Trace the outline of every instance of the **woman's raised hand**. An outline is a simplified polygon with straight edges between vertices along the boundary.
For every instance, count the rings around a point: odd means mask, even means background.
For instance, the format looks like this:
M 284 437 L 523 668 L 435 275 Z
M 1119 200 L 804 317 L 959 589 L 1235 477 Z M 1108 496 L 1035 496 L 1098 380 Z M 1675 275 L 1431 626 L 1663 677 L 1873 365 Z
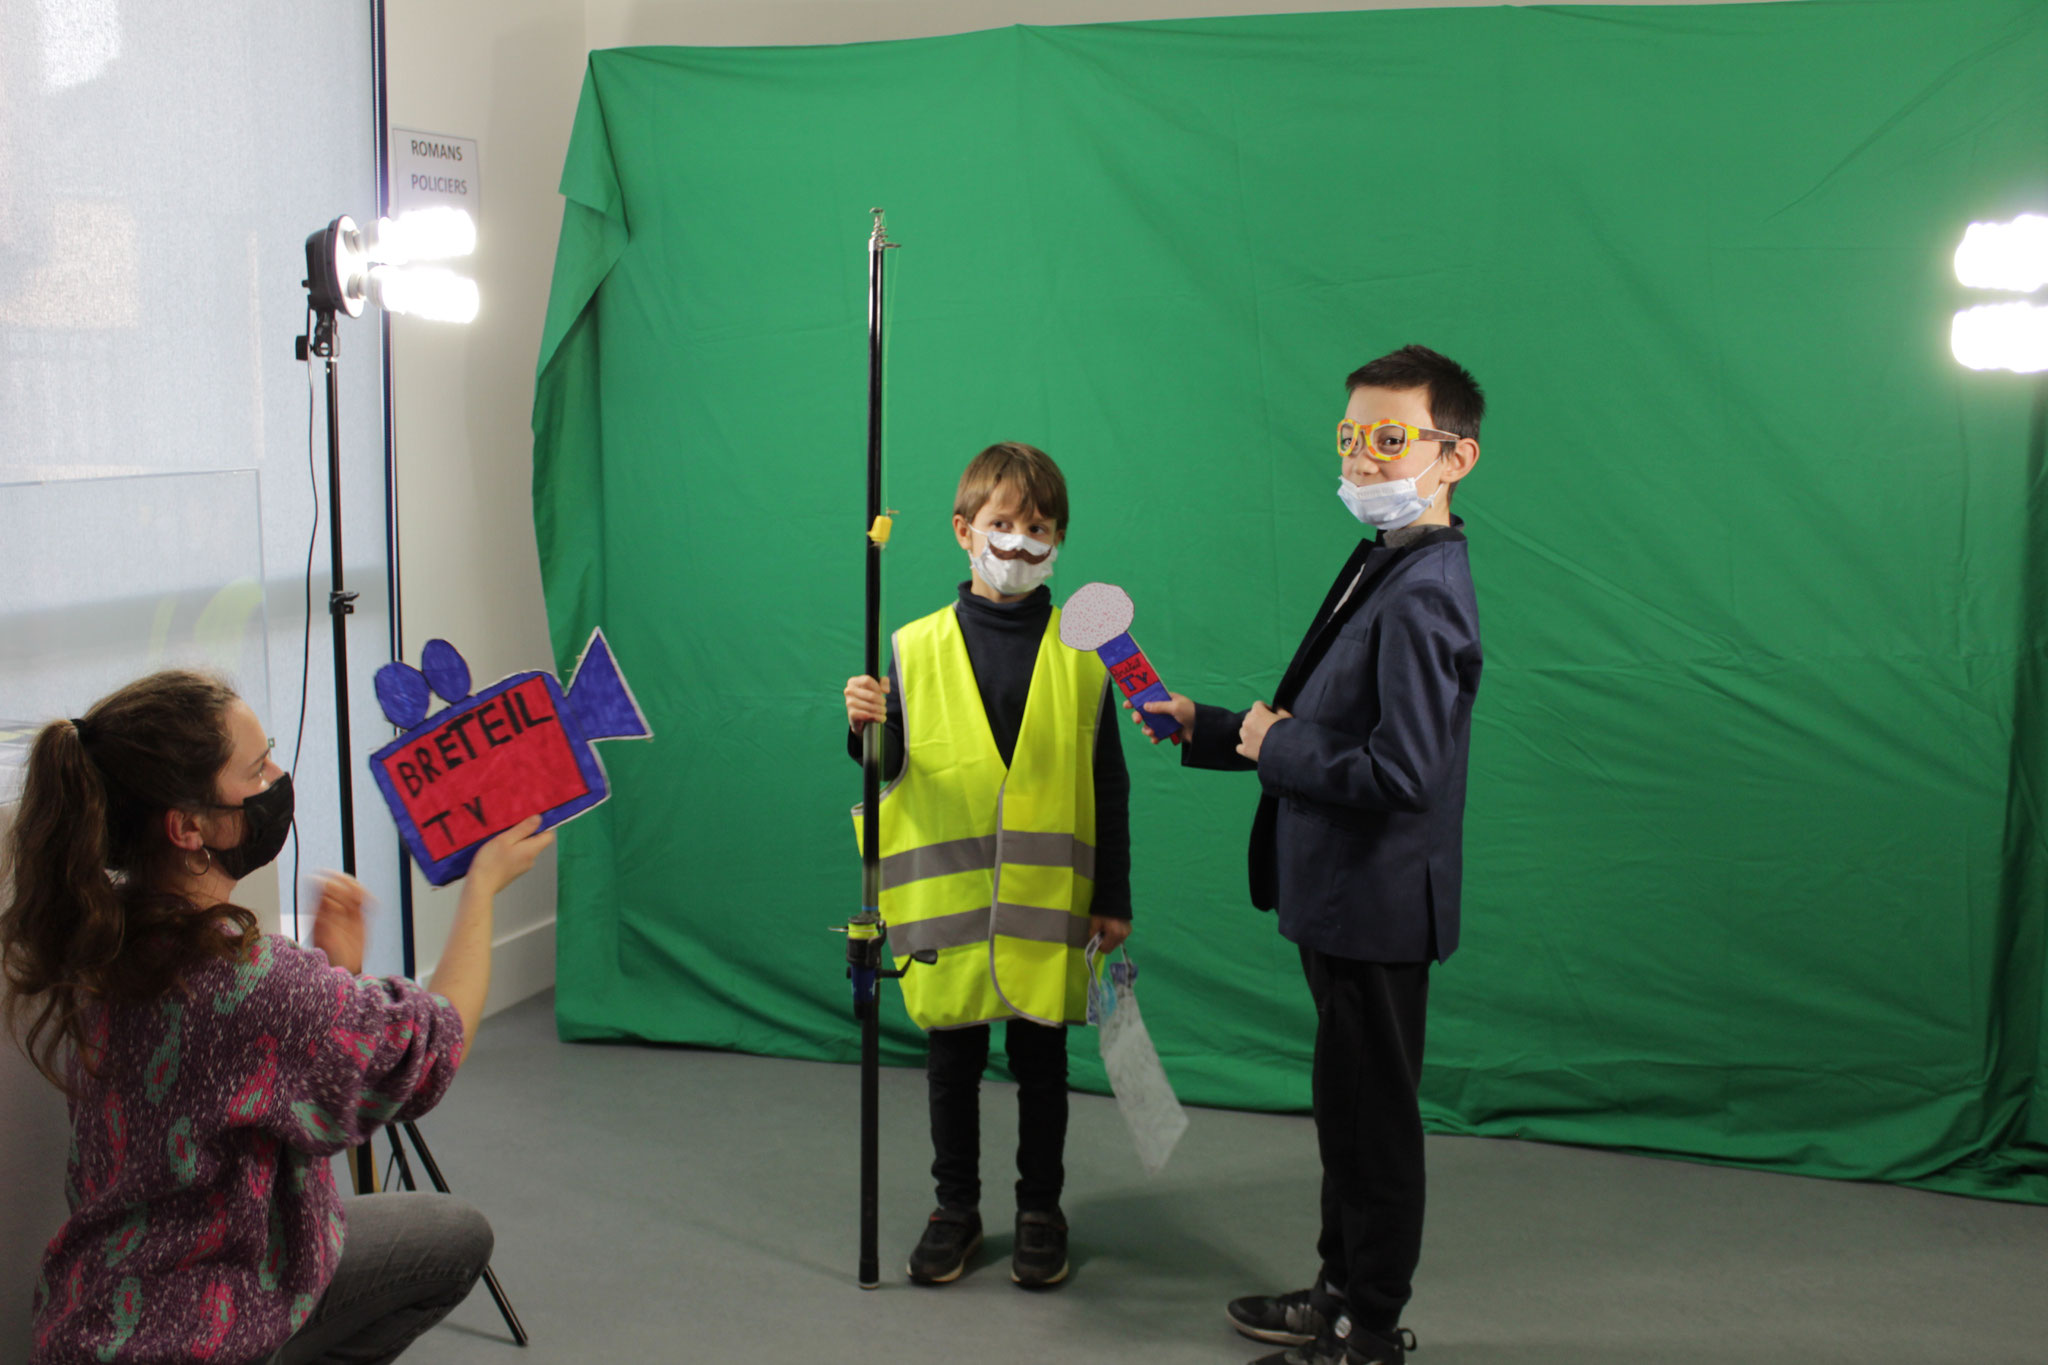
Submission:
M 326 955 L 331 964 L 360 975 L 366 945 L 365 908 L 369 900 L 367 889 L 353 877 L 343 873 L 330 871 L 321 874 L 315 879 L 319 897 L 314 916 L 312 944 Z
M 539 832 L 542 816 L 536 814 L 507 829 L 486 843 L 475 855 L 467 877 L 485 893 L 494 895 L 529 870 L 541 852 L 553 844 L 556 836 L 554 830 Z

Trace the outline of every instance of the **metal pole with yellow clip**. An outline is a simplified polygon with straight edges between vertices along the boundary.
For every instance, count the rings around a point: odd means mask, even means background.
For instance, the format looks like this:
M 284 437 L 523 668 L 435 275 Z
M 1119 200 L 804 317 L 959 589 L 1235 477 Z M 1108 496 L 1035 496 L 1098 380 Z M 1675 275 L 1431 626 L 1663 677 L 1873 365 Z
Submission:
M 852 982 L 855 1016 L 861 1027 L 861 1080 L 860 1225 L 858 1284 L 869 1289 L 878 1287 L 878 1146 L 879 1016 L 877 984 L 880 979 L 902 976 L 904 969 L 886 970 L 881 966 L 888 932 L 880 913 L 879 799 L 884 728 L 877 722 L 862 725 L 862 884 L 860 910 L 845 926 L 848 974 Z M 881 557 L 892 532 L 892 517 L 882 506 L 883 307 L 886 252 L 899 245 L 888 240 L 882 209 L 874 208 L 870 240 L 868 482 L 866 513 L 866 609 L 864 633 L 866 677 L 881 677 Z M 936 953 L 913 954 L 914 960 L 932 962 Z

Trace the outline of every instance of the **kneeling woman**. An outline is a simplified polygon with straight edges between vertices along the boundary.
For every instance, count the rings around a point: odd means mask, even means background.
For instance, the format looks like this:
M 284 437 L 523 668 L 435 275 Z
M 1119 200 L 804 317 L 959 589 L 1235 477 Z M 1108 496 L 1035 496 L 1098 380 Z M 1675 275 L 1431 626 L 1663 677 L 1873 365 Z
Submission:
M 491 1230 L 476 1211 L 448 1196 L 386 1195 L 341 1199 L 328 1160 L 388 1124 L 417 1118 L 444 1095 L 479 1021 L 489 983 L 492 901 L 553 839 L 529 819 L 478 852 L 429 992 L 406 980 L 361 978 L 363 889 L 349 878 L 327 878 L 308 948 L 261 932 L 252 914 L 231 902 L 237 880 L 276 857 L 292 822 L 292 790 L 253 711 L 225 685 L 196 673 L 162 672 L 100 700 L 82 719 L 50 723 L 35 738 L 9 851 L 12 885 L 0 914 L 8 1014 L 36 1066 L 68 1095 L 73 1133 L 66 1192 L 72 1213 L 47 1250 L 35 1301 L 35 1361 L 389 1361 L 462 1299 L 490 1256 Z

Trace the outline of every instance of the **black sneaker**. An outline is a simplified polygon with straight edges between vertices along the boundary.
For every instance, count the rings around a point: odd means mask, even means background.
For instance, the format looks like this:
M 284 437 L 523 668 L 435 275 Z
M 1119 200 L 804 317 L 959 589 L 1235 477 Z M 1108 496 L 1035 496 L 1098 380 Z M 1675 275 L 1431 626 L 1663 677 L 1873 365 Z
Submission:
M 1348 1365 L 1344 1341 L 1327 1332 L 1307 1343 L 1291 1346 L 1283 1350 L 1259 1358 L 1251 1365 Z
M 1413 1334 L 1404 1328 L 1396 1329 L 1391 1337 L 1355 1326 L 1348 1337 L 1339 1337 L 1334 1330 L 1326 1330 L 1310 1341 L 1258 1359 L 1251 1365 L 1404 1365 L 1406 1353 L 1418 1349 Z M 1347 1325 L 1340 1315 L 1338 1327 Z
M 907 1269 L 911 1281 L 927 1284 L 943 1284 L 957 1279 L 983 1240 L 982 1225 L 978 1210 L 942 1208 L 931 1215 L 921 1239 L 911 1254 Z
M 1354 1325 L 1346 1340 L 1348 1348 L 1342 1358 L 1346 1365 L 1404 1365 L 1407 1354 L 1419 1349 L 1414 1334 L 1406 1328 L 1395 1328 L 1391 1335 L 1385 1335 Z
M 1244 1336 L 1267 1343 L 1301 1346 L 1309 1344 L 1325 1331 L 1329 1321 L 1315 1301 L 1315 1290 L 1303 1289 L 1276 1296 L 1248 1296 L 1233 1300 L 1227 1305 L 1226 1314 L 1232 1326 Z
M 1048 1212 L 1020 1211 L 1017 1216 L 1012 1266 L 1012 1282 L 1027 1288 L 1046 1287 L 1060 1283 L 1069 1273 L 1067 1225 L 1062 1214 L 1056 1209 Z

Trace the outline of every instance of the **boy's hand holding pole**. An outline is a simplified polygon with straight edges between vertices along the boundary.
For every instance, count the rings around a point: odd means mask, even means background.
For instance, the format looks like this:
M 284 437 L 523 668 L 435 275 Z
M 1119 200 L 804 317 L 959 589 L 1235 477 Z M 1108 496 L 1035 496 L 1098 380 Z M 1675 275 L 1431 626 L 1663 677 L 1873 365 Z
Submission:
M 886 697 L 889 690 L 889 682 L 866 676 L 848 678 L 844 691 L 850 728 L 858 731 L 865 722 L 881 724 L 886 722 Z

